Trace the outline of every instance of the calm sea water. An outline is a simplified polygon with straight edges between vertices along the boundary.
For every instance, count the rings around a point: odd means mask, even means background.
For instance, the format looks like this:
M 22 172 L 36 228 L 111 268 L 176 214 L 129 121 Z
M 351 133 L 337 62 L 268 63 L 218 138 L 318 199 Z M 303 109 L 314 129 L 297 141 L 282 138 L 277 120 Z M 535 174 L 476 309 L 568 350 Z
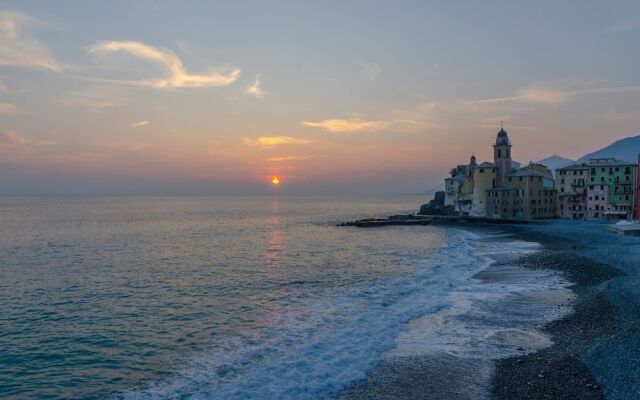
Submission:
M 467 281 L 485 260 L 475 255 L 465 232 L 434 227 L 363 229 L 334 227 L 336 221 L 389 213 L 414 211 L 424 198 L 406 197 L 377 199 L 280 197 L 144 198 L 100 198 L 62 197 L 0 198 L 0 398 L 124 398 L 311 399 L 327 397 L 363 377 L 392 348 L 410 320 L 447 308 L 447 293 Z

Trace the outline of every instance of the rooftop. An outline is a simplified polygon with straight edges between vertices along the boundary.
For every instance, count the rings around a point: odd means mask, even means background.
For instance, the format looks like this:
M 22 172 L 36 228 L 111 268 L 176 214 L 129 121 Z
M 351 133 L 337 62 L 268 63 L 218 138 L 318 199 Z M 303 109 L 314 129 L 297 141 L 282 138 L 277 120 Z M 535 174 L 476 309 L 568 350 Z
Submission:
M 561 170 L 583 169 L 587 169 L 589 167 L 587 163 L 573 163 L 575 164 L 568 165 L 564 167 L 560 168 L 557 168 L 556 171 Z
M 514 172 L 505 176 L 509 177 L 513 177 L 530 176 L 539 176 L 543 177 L 546 175 L 540 172 L 529 170 L 518 170 Z
M 605 165 L 635 165 L 634 163 L 613 158 L 591 158 L 588 164 L 589 166 L 598 165 L 598 166 Z

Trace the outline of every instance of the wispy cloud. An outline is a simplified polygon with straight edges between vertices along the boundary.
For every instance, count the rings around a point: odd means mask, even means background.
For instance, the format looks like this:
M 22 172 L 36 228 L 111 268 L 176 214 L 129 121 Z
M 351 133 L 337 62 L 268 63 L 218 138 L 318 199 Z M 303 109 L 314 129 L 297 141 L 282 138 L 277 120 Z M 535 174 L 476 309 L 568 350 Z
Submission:
M 486 125 L 491 125 L 493 126 L 498 125 L 503 122 L 507 121 L 511 119 L 511 116 L 507 115 L 502 115 L 504 116 L 496 116 L 486 117 L 481 120 L 481 124 Z
M 50 53 L 46 46 L 30 36 L 28 32 L 28 28 L 38 24 L 38 21 L 28 15 L 15 11 L 2 11 L 0 14 L 0 65 L 21 67 L 39 69 L 46 69 L 56 71 L 61 71 L 64 67 L 58 63 Z
M 570 90 L 562 90 L 537 87 L 529 87 L 520 89 L 515 96 L 492 98 L 469 101 L 468 103 L 477 105 L 488 104 L 494 104 L 518 102 L 543 103 L 550 104 L 556 104 L 564 102 L 573 97 L 580 96 L 616 94 L 635 92 L 640 92 L 640 85 L 634 85 L 630 86 L 596 88 L 592 89 Z
M 142 142 L 120 142 L 114 141 L 116 142 L 108 142 L 96 143 L 97 146 L 108 149 L 112 150 L 123 151 L 139 151 L 148 149 L 153 147 L 152 143 Z
M 243 138 L 243 142 L 248 145 L 257 146 L 273 146 L 293 144 L 299 144 L 303 145 L 312 143 L 312 141 L 304 139 L 297 138 L 286 136 L 273 136 L 271 137 L 245 138 Z
M 358 118 L 353 118 L 351 119 L 327 119 L 319 121 L 302 121 L 302 125 L 304 126 L 323 129 L 330 132 L 337 133 L 349 133 L 365 131 L 378 131 L 389 127 L 391 123 L 388 121 L 369 121 Z
M 141 127 L 145 126 L 150 125 L 150 121 L 144 120 L 143 120 L 131 124 L 130 127 Z
M 256 75 L 254 83 L 246 89 L 246 93 L 254 96 L 259 99 L 263 99 L 266 94 L 263 90 L 261 86 L 260 75 Z
M 14 104 L 8 103 L 0 102 L 0 113 L 12 113 L 16 111 L 16 108 Z
M 30 139 L 21 135 L 17 132 L 9 130 L 0 131 L 0 148 L 9 148 L 25 146 L 34 145 L 38 146 L 45 145 L 51 145 L 56 143 L 52 141 L 42 140 L 38 140 Z
M 375 80 L 378 76 L 380 73 L 382 68 L 376 63 L 375 62 L 369 63 L 359 62 L 357 63 L 360 67 L 362 76 L 369 80 Z
M 639 29 L 640 29 L 640 19 L 630 20 L 620 21 L 616 23 L 610 25 L 606 27 L 604 31 L 607 33 L 616 33 L 633 31 Z
M 66 93 L 59 98 L 57 102 L 65 106 L 88 109 L 95 111 L 124 105 L 128 103 L 128 98 L 112 86 L 94 86 Z
M 201 74 L 193 74 L 186 72 L 182 61 L 171 51 L 167 49 L 154 47 L 141 42 L 133 41 L 107 41 L 97 43 L 89 48 L 89 52 L 93 54 L 116 52 L 124 52 L 136 57 L 150 61 L 159 65 L 166 70 L 166 76 L 163 78 L 138 81 L 124 82 L 147 86 L 160 89 L 167 88 L 181 88 L 214 87 L 228 86 L 234 82 L 239 78 L 241 69 L 233 69 L 225 73 L 217 72 L 212 72 Z
M 312 156 L 306 155 L 304 156 L 287 156 L 271 157 L 266 159 L 266 161 L 271 162 L 281 162 L 294 161 L 298 161 L 310 159 L 312 158 Z
M 436 103 L 430 102 L 422 102 L 408 109 L 399 109 L 392 112 L 392 118 L 394 130 L 402 132 L 414 133 L 421 132 L 425 130 L 439 127 L 440 125 L 434 121 L 436 115 L 436 111 L 438 107 Z
M 507 115 L 500 116 L 494 116 L 482 118 L 479 123 L 469 125 L 473 127 L 486 128 L 497 129 L 504 122 L 511 120 L 511 116 Z M 522 131 L 538 131 L 540 130 L 537 126 L 524 125 L 520 125 L 509 122 L 507 129 L 516 129 Z

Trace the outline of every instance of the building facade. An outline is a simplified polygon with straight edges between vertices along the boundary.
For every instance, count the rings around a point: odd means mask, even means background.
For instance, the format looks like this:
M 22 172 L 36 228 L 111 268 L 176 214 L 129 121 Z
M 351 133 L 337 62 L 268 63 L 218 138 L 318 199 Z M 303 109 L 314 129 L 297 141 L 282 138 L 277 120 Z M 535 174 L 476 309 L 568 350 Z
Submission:
M 560 217 L 570 219 L 583 219 L 587 217 L 587 183 L 589 179 L 589 166 L 585 163 L 572 165 L 556 170 L 556 177 L 555 181 L 558 189 L 558 208 Z
M 551 172 L 545 167 L 539 164 L 530 164 L 530 165 L 513 172 L 505 177 L 505 185 L 488 190 L 487 216 L 495 218 L 540 219 L 554 218 L 557 213 L 557 197 Z
M 635 184 L 636 188 L 635 187 L 634 199 L 635 207 L 634 217 L 636 220 L 640 220 L 640 153 L 638 156 L 638 165 L 636 171 Z
M 604 184 L 598 185 L 589 184 L 587 192 L 587 218 L 592 219 L 596 219 L 605 218 L 605 213 L 610 213 L 612 209 L 612 205 L 608 202 L 609 196 L 609 185 Z
M 474 216 L 486 216 L 486 210 L 488 198 L 488 190 L 496 186 L 496 167 L 494 163 L 484 162 L 479 165 L 476 165 L 472 170 L 473 191 L 472 196 L 471 209 L 469 215 Z
M 588 209 L 588 214 L 593 216 L 589 218 L 623 219 L 632 218 L 635 201 L 634 187 L 637 179 L 636 173 L 638 168 L 637 164 L 618 160 L 614 158 L 600 158 L 591 160 L 588 164 L 589 168 L 588 192 L 592 192 L 588 200 L 600 206 L 600 209 Z M 605 198 L 604 211 L 602 208 L 602 192 L 606 190 L 607 194 Z M 599 197 L 598 204 L 595 198 L 596 194 Z
M 476 158 L 472 156 L 469 164 L 457 166 L 451 170 L 451 176 L 445 179 L 445 204 L 453 205 L 457 215 L 498 218 L 530 219 L 553 218 L 557 215 L 557 199 L 553 175 L 545 165 L 530 163 L 527 167 L 520 168 L 520 164 L 513 161 L 511 157 L 512 145 L 506 132 L 502 127 L 497 134 L 493 150 L 494 159 L 492 163 L 487 161 L 477 165 Z

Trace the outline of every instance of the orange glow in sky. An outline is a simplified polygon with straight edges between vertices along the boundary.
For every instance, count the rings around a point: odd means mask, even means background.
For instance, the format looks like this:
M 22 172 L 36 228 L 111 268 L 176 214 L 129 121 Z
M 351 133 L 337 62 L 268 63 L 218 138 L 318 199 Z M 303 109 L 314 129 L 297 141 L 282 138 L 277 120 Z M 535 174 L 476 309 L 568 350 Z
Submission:
M 274 176 L 271 181 L 273 185 L 279 185 L 280 181 L 279 177 L 275 176 Z

